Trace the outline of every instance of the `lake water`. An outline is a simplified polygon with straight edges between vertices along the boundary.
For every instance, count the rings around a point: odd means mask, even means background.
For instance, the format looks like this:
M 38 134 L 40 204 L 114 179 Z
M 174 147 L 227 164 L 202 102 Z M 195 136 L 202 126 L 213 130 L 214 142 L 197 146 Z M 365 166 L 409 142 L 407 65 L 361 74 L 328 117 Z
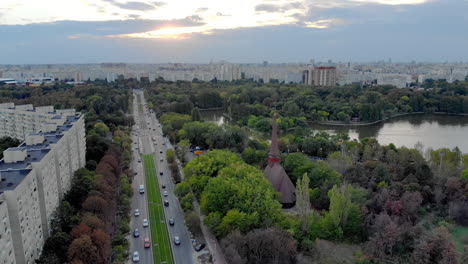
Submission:
M 463 153 L 468 153 L 468 116 L 444 115 L 435 115 L 426 114 L 422 115 L 410 115 L 393 118 L 387 121 L 365 126 L 335 126 L 315 124 L 311 124 L 311 129 L 325 131 L 330 133 L 347 132 L 351 139 L 358 139 L 366 137 L 374 137 L 382 144 L 386 145 L 392 143 L 399 147 L 404 146 L 412 148 L 419 140 L 426 148 L 430 147 L 434 149 L 446 147 L 452 149 L 458 146 Z M 214 121 L 220 124 L 224 122 L 225 118 L 222 114 L 221 110 L 217 111 L 201 111 L 202 119 L 207 120 Z

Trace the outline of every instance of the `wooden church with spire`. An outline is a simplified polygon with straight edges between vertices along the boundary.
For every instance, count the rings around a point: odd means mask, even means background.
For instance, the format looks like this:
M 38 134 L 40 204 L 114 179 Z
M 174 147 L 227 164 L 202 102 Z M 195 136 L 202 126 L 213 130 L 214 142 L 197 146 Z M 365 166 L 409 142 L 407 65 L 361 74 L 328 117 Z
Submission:
M 273 187 L 277 192 L 281 193 L 281 202 L 284 208 L 289 208 L 294 206 L 296 201 L 296 190 L 294 185 L 280 163 L 280 154 L 278 144 L 278 132 L 277 121 L 278 115 L 275 113 L 273 118 L 272 131 L 271 147 L 269 153 L 268 164 L 264 171 L 265 176 L 269 180 Z

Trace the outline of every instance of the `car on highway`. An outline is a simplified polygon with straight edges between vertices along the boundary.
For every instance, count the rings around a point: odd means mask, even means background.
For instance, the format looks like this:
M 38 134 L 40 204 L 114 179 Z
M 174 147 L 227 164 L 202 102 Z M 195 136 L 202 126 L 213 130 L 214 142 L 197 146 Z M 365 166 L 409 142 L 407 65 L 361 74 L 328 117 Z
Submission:
M 166 198 L 168 196 L 168 192 L 166 191 L 164 191 L 163 194 Z
M 195 251 L 198 251 L 196 252 L 203 250 L 201 249 L 205 248 L 206 244 L 204 243 L 202 243 L 195 246 Z
M 140 213 L 139 209 L 135 209 L 134 214 L 135 217 L 137 217 L 141 214 Z
M 163 162 L 163 158 L 161 156 L 160 161 Z
M 138 159 L 138 162 L 141 163 L 141 159 Z
M 148 227 L 149 224 L 147 219 L 145 219 L 147 218 L 143 219 L 143 227 Z
M 179 236 L 174 236 L 174 244 L 176 245 L 180 245 L 181 243 Z
M 166 185 L 164 184 L 162 184 L 162 188 L 165 189 L 166 187 Z
M 163 172 L 158 173 L 160 174 L 161 177 L 163 174 Z
M 144 193 L 144 185 L 140 185 L 139 188 L 139 193 L 142 194 Z
M 134 261 L 132 262 L 139 262 L 139 260 L 140 260 L 138 251 L 135 251 L 133 254 L 132 260 Z
M 169 219 L 169 223 L 172 227 L 175 223 L 175 222 L 173 218 L 171 218 Z
M 135 238 L 136 238 L 140 236 L 139 230 L 137 229 L 135 229 L 133 234 Z
M 161 150 L 160 153 L 161 154 L 164 152 Z
M 150 242 L 149 238 L 145 238 L 144 241 L 144 246 L 145 248 L 149 248 L 150 246 Z
M 164 200 L 164 204 L 165 206 L 169 206 L 169 201 L 168 200 Z

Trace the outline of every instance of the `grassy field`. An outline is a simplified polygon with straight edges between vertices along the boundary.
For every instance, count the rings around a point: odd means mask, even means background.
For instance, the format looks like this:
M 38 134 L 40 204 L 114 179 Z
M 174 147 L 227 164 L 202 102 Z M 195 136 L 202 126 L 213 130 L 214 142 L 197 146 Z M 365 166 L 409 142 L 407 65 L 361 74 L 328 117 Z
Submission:
M 457 246 L 457 251 L 461 253 L 463 250 L 464 241 L 468 241 L 468 227 L 457 226 L 453 228 L 452 233 L 452 237 L 455 242 L 456 248 Z
M 151 155 L 143 155 L 143 159 L 145 168 L 147 196 L 148 197 L 149 219 L 151 231 L 152 246 L 154 261 L 156 264 L 162 263 L 173 264 L 174 260 L 171 247 L 171 242 L 167 228 L 161 196 L 154 161 L 154 155 L 150 154 Z

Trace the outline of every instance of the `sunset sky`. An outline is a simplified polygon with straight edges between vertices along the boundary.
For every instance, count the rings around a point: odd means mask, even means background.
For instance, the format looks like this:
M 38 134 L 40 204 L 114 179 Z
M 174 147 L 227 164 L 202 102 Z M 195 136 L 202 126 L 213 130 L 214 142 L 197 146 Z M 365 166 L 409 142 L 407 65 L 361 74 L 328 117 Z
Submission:
M 157 63 L 164 62 L 207 62 L 211 60 L 227 60 L 233 62 L 259 62 L 265 60 L 273 62 L 304 62 L 312 58 L 325 60 L 360 61 L 378 60 L 391 58 L 395 61 L 468 61 L 468 19 L 466 15 L 468 0 L 234 0 L 169 0 L 147 1 L 100 0 L 0 0 L 0 64 L 35 63 L 81 63 L 111 61 Z

